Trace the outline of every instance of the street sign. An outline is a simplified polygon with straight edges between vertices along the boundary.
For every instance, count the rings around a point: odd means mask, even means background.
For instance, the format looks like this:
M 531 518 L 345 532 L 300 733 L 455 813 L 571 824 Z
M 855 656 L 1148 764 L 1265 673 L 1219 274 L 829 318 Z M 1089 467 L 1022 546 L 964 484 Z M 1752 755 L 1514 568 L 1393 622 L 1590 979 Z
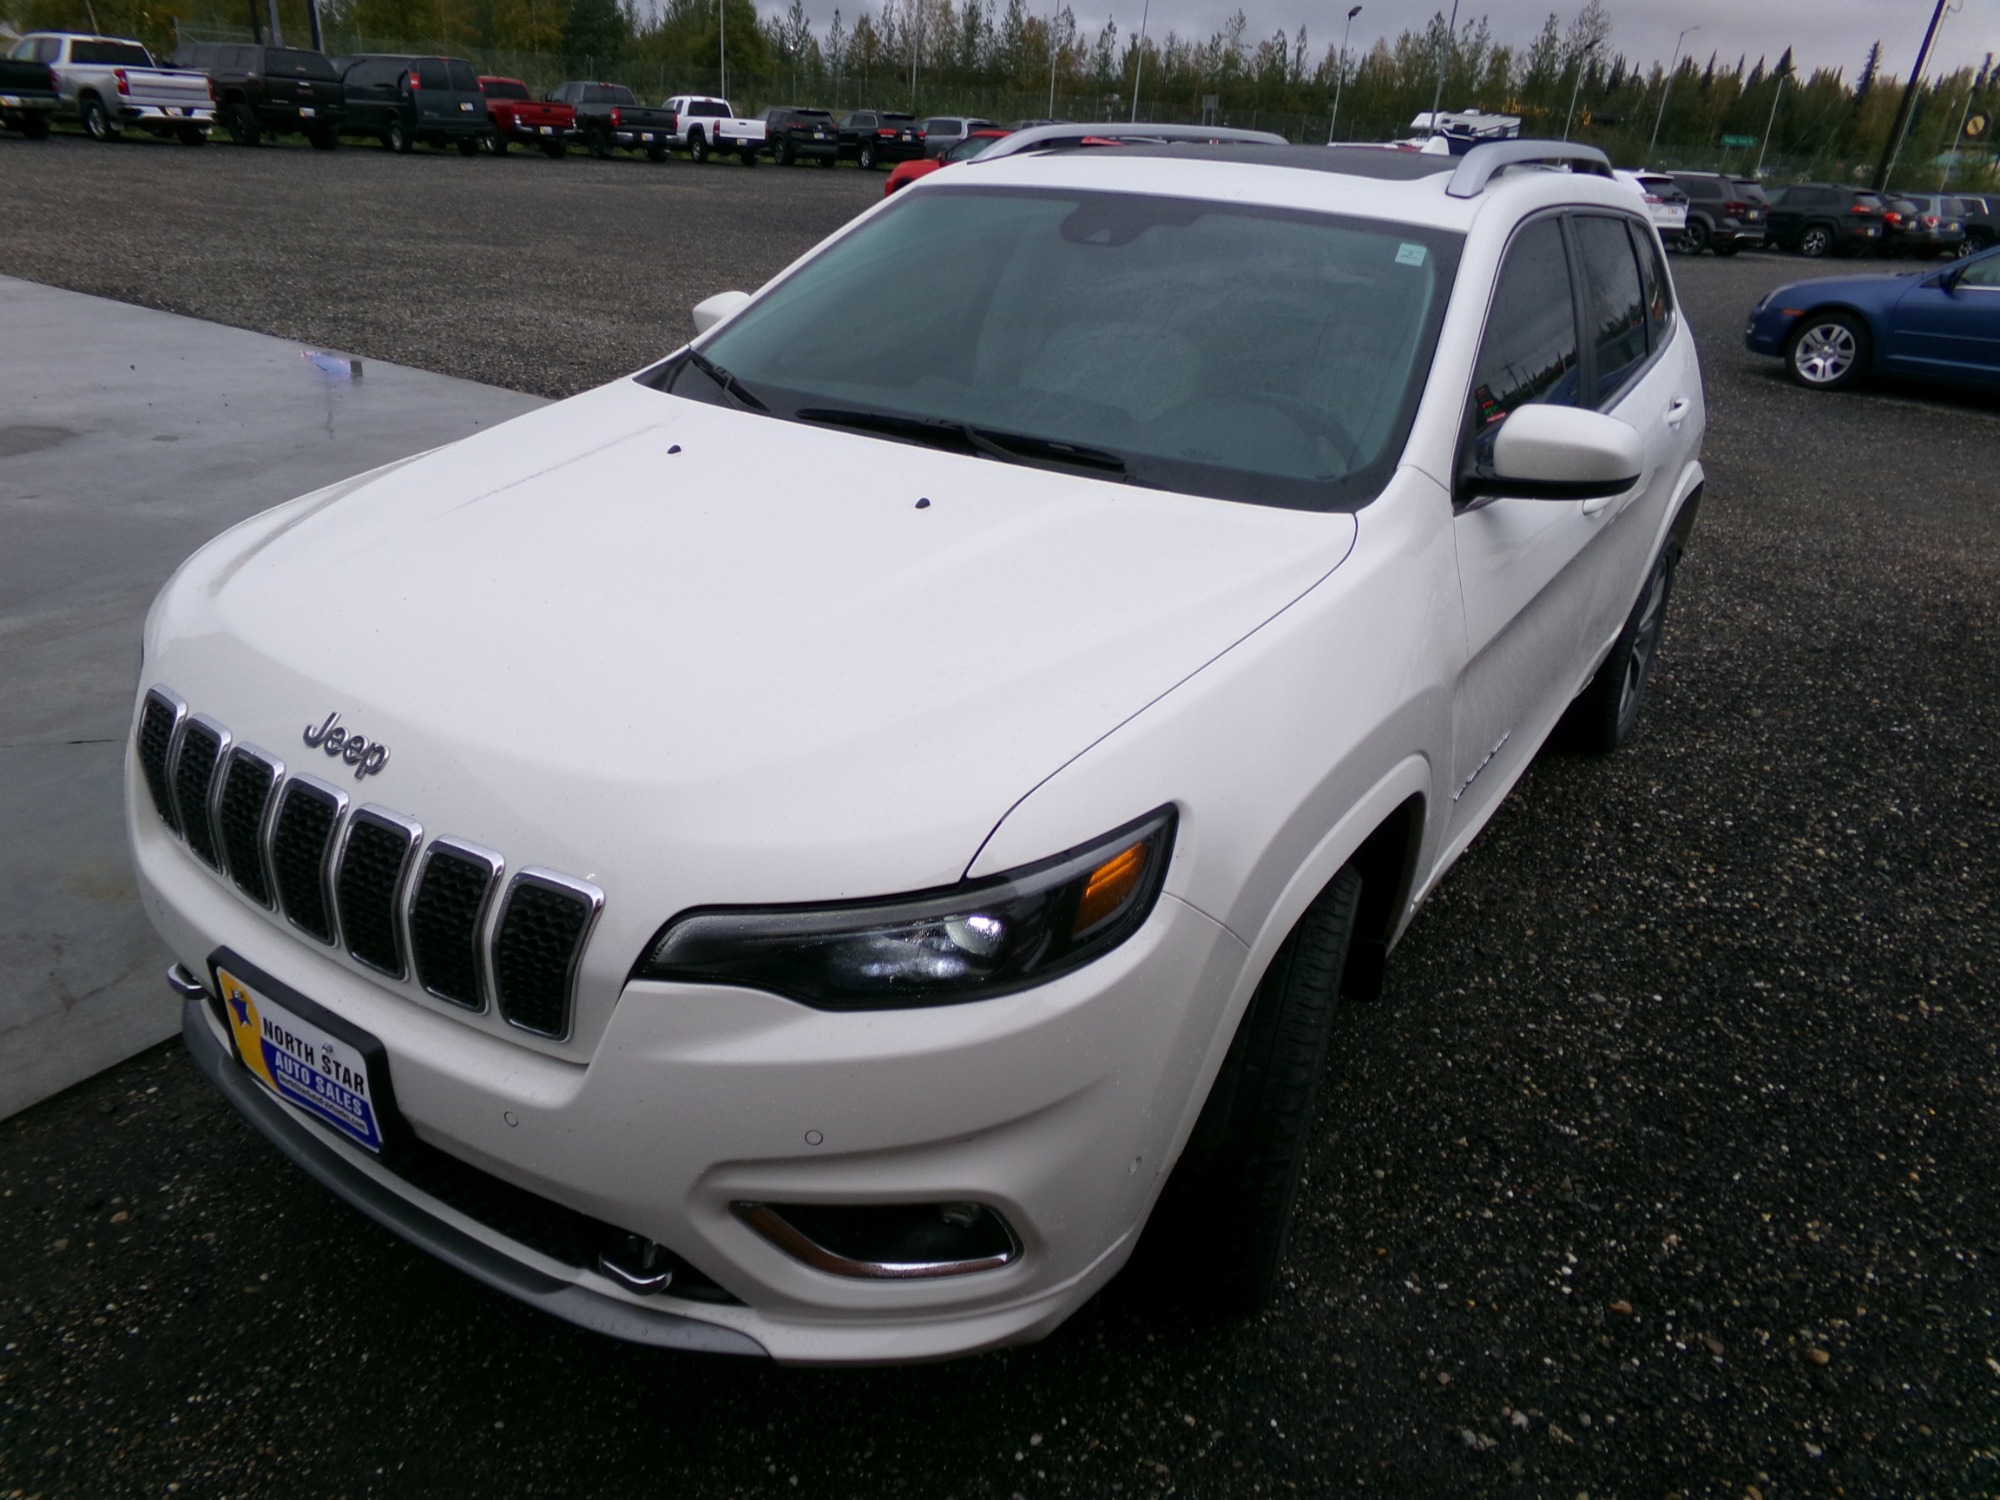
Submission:
M 1720 144 L 1726 148 L 1743 148 L 1752 147 L 1758 144 L 1758 138 L 1754 136 L 1736 135 L 1721 135 Z

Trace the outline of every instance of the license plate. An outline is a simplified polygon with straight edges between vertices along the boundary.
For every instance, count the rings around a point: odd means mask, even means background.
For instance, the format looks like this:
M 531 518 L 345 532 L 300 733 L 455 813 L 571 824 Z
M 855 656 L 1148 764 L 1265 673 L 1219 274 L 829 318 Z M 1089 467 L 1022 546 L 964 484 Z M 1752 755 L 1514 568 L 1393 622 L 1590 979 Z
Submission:
M 313 106 L 300 106 L 298 112 L 302 118 L 314 118 L 316 112 Z
M 540 129 L 540 134 L 546 136 L 553 134 L 553 127 L 543 125 Z
M 648 132 L 643 134 L 641 138 L 643 141 L 648 143 L 652 142 L 655 138 L 653 133 Z
M 214 970 L 238 1058 L 255 1079 L 278 1098 L 309 1113 L 370 1152 L 382 1151 L 385 1114 L 382 1073 L 386 1070 L 380 1043 L 342 1021 L 338 1036 L 325 1023 L 302 1014 L 305 1005 L 288 1005 L 273 996 L 267 982 L 254 988 L 221 961 Z
M 474 107 L 472 103 L 467 101 L 461 101 L 458 106 L 462 112 L 471 112 Z

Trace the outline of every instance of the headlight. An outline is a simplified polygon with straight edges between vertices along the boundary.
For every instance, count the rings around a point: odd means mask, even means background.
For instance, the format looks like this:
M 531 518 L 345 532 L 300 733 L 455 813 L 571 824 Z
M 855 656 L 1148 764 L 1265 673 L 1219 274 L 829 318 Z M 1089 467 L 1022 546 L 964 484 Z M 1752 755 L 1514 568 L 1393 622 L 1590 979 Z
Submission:
M 1077 849 L 1013 872 L 937 891 L 865 903 L 760 909 L 713 908 L 686 913 L 666 924 L 634 971 L 633 978 L 724 983 L 771 991 L 820 1009 L 863 1010 L 932 1006 L 979 1000 L 1040 984 L 1089 962 L 1123 942 L 1145 921 L 1164 882 L 1175 824 L 1175 810 L 1168 806 Z

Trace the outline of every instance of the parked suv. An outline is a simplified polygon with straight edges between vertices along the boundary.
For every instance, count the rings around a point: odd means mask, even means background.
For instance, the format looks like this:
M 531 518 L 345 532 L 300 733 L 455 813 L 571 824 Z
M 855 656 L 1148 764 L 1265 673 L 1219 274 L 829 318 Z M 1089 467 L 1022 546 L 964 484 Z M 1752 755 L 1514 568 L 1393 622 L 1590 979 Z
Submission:
M 802 160 L 816 160 L 824 167 L 836 166 L 840 152 L 838 128 L 832 115 L 824 109 L 799 107 L 770 107 L 758 116 L 765 126 L 767 148 L 777 164 L 783 166 Z
M 476 70 L 470 62 L 455 58 L 390 55 L 359 55 L 340 59 L 348 109 L 342 135 L 374 137 L 393 152 L 408 152 L 419 142 L 439 146 L 454 145 L 462 155 L 476 155 L 489 134 L 490 120 Z
M 1669 174 L 1673 182 L 1688 198 L 1686 222 L 1679 246 L 1692 255 L 1709 249 L 1724 257 L 1764 244 L 1766 236 L 1766 208 L 1761 195 L 1737 179 L 1716 173 L 1676 172 Z
M 882 165 L 923 158 L 925 151 L 925 137 L 913 115 L 887 111 L 858 110 L 841 119 L 837 129 L 841 157 L 854 160 L 864 170 L 872 170 Z
M 925 155 L 932 158 L 940 157 L 976 130 L 999 128 L 995 122 L 979 117 L 931 117 L 922 123 L 922 141 Z
M 316 150 L 334 149 L 346 114 L 345 91 L 339 70 L 329 58 L 317 51 L 273 46 L 188 42 L 175 49 L 173 65 L 206 73 L 214 85 L 218 120 L 236 144 L 255 147 L 267 136 L 302 133 Z
M 1453 157 L 1279 144 L 997 154 L 847 224 L 756 297 L 724 292 L 695 309 L 696 342 L 640 373 L 245 521 L 178 568 L 149 613 L 124 781 L 143 904 L 172 951 L 186 1047 L 213 1083 L 277 1148 L 358 1209 L 490 1285 L 599 1332 L 664 1346 L 822 1363 L 922 1360 L 1039 1338 L 1088 1301 L 1134 1254 L 1214 1311 L 1254 1308 L 1279 1289 L 1297 1181 L 1322 1119 L 1321 1067 L 1343 1033 L 1339 997 L 1379 994 L 1390 948 L 1552 734 L 1605 751 L 1634 734 L 1702 484 L 1702 378 L 1656 232 L 1600 152 L 1578 145 L 1508 140 Z M 300 1306 L 386 1295 L 365 1281 L 319 1282 L 293 1271 Z M 1342 1107 L 1392 1112 L 1359 1074 Z
M 1862 253 L 1876 249 L 1882 239 L 1887 206 L 1882 196 L 1872 191 L 1831 184 L 1807 183 L 1781 188 L 1771 202 L 1769 233 L 1773 245 L 1811 257 Z

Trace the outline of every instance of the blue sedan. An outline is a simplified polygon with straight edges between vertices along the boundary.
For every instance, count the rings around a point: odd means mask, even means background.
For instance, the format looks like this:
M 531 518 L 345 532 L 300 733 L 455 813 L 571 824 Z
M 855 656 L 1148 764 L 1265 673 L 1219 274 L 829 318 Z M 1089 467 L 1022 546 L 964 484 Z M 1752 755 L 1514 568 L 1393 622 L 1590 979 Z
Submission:
M 1816 390 L 1844 388 L 1871 371 L 1987 388 L 2000 388 L 2000 246 L 1942 269 L 1794 282 L 1771 291 L 1752 311 L 1744 338 L 1751 352 L 1782 357 L 1796 382 Z

